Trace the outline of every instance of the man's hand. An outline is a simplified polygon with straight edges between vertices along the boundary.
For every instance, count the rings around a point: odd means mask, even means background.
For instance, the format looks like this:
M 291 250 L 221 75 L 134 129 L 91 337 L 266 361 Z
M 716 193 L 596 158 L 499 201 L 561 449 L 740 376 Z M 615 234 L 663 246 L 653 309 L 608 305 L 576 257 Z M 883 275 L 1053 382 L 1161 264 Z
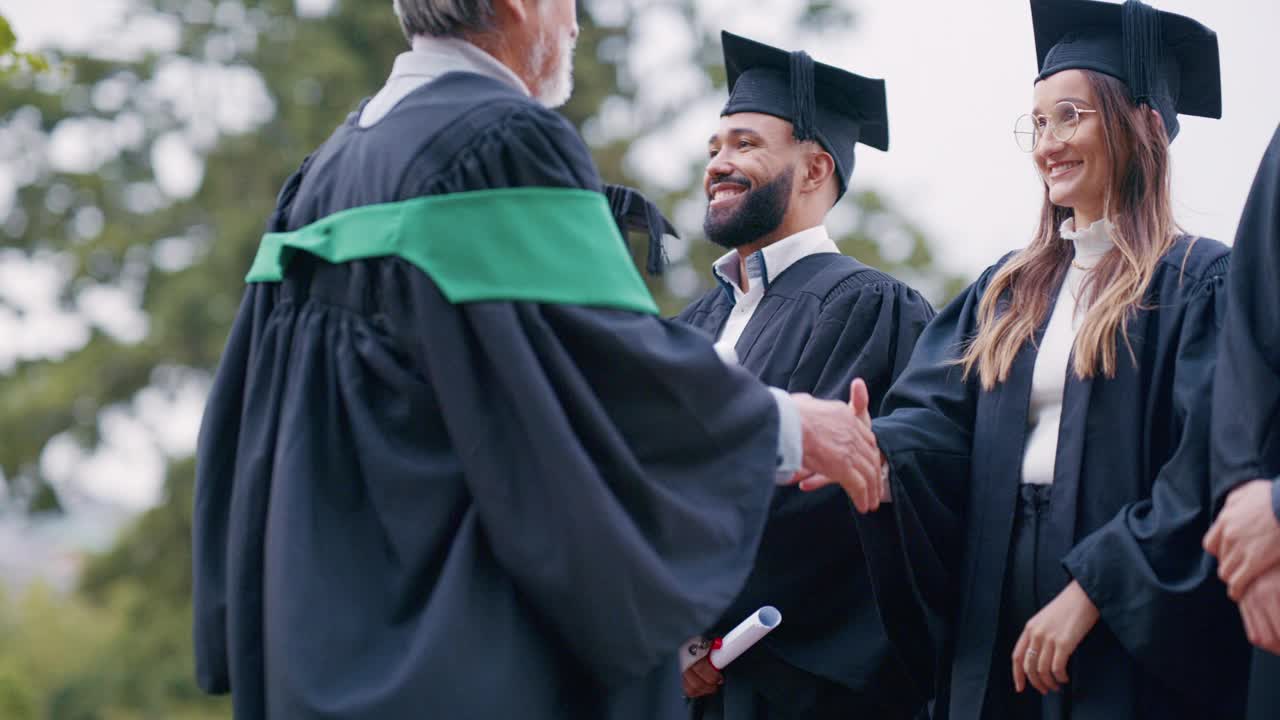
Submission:
M 1240 609 L 1250 643 L 1272 654 L 1280 654 L 1280 566 L 1266 572 L 1256 579 L 1245 591 L 1239 602 Z
M 1028 682 L 1042 694 L 1057 690 L 1069 681 L 1067 666 L 1070 658 L 1080 643 L 1099 620 L 1099 611 L 1077 581 L 1072 581 L 1058 596 L 1029 620 L 1015 646 L 1012 657 L 1013 678 L 1016 691 L 1020 693 L 1024 691 Z
M 1219 575 L 1228 587 L 1228 593 L 1234 601 L 1239 602 L 1252 582 L 1261 575 L 1280 564 L 1280 525 L 1271 506 L 1272 480 L 1255 480 L 1240 485 L 1229 494 L 1223 509 L 1204 539 L 1204 549 L 1219 559 Z
M 712 666 L 708 656 L 699 660 L 683 672 L 683 687 L 685 695 L 690 698 L 695 698 L 715 694 L 724 682 L 723 675 Z
M 852 382 L 849 404 L 816 399 L 808 395 L 793 395 L 797 411 L 801 417 L 804 440 L 804 468 L 796 477 L 801 490 L 810 491 L 835 483 L 842 487 L 860 514 L 877 510 L 882 500 L 880 464 L 881 456 L 871 425 L 868 390 L 861 378 Z

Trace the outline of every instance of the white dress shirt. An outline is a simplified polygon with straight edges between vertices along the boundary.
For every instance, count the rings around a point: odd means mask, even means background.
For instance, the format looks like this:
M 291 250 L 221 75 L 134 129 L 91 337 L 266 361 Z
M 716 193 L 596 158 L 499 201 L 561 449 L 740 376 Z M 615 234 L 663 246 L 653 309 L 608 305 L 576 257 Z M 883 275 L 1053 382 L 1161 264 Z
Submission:
M 735 249 L 720 258 L 713 264 L 713 273 L 726 292 L 732 293 L 734 306 L 717 340 L 717 348 L 722 351 L 733 348 L 737 343 L 768 289 L 770 283 L 796 262 L 810 255 L 822 253 L 839 253 L 839 249 L 829 235 L 825 227 L 820 225 L 784 238 L 752 254 L 743 260 Z M 747 290 L 743 291 L 741 281 L 745 265 Z
M 1099 220 L 1082 232 L 1076 232 L 1073 219 L 1068 219 L 1062 226 L 1060 232 L 1064 240 L 1073 241 L 1075 248 L 1075 258 L 1068 270 L 1055 304 L 1037 355 L 1033 375 L 1028 415 L 1028 432 L 1022 464 L 1022 483 L 1045 485 L 1053 483 L 1064 392 L 1075 340 L 1088 308 L 1078 299 L 1087 274 L 1115 245 L 1110 236 L 1110 222 Z
M 469 72 L 483 75 L 507 83 L 527 96 L 531 94 L 523 81 L 508 67 L 480 48 L 461 39 L 414 36 L 411 50 L 397 56 L 387 83 L 364 107 L 359 120 L 359 125 L 366 128 L 375 124 L 408 95 L 422 86 L 449 72 Z

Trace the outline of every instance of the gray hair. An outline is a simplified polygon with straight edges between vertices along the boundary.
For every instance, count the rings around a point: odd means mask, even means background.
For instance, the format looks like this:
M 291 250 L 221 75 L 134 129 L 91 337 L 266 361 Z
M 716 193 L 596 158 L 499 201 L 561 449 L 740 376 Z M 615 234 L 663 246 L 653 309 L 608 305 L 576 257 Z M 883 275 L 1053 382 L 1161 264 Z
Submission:
M 406 37 L 410 39 L 416 35 L 439 37 L 457 37 L 491 30 L 494 17 L 493 0 L 393 0 L 393 6 Z

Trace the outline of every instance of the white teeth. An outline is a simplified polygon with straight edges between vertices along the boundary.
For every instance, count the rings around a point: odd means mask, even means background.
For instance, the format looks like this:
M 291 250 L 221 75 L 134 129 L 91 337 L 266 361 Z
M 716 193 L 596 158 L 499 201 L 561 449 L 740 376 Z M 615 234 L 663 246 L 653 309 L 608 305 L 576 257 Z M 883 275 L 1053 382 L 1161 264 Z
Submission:
M 1050 176 L 1057 176 L 1069 171 L 1082 164 L 1083 163 L 1076 161 L 1078 162 L 1065 163 L 1054 165 L 1050 167 Z
M 732 189 L 733 190 L 728 189 L 724 190 L 717 190 L 714 194 L 712 199 L 716 201 L 741 194 L 742 190 Z

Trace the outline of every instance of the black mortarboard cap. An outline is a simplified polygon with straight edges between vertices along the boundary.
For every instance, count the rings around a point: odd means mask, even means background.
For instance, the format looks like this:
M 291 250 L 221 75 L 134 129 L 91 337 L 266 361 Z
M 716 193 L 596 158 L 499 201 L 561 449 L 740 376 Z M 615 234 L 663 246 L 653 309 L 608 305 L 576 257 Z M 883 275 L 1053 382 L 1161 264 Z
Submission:
M 1127 0 L 1122 4 L 1092 0 L 1030 0 L 1039 71 L 1037 81 L 1067 69 L 1088 69 L 1112 76 L 1126 83 L 1135 102 L 1148 105 L 1160 112 L 1171 141 L 1179 130 L 1177 114 L 1221 118 L 1221 80 L 1217 36 L 1213 31 L 1191 18 L 1158 10 L 1137 0 Z
M 815 61 L 804 51 L 789 52 L 727 32 L 722 32 L 723 50 L 730 96 L 721 116 L 754 111 L 791 121 L 797 140 L 816 140 L 834 159 L 842 196 L 846 190 L 854 167 L 854 145 L 859 142 L 886 151 L 889 144 L 884 80 L 867 78 Z

